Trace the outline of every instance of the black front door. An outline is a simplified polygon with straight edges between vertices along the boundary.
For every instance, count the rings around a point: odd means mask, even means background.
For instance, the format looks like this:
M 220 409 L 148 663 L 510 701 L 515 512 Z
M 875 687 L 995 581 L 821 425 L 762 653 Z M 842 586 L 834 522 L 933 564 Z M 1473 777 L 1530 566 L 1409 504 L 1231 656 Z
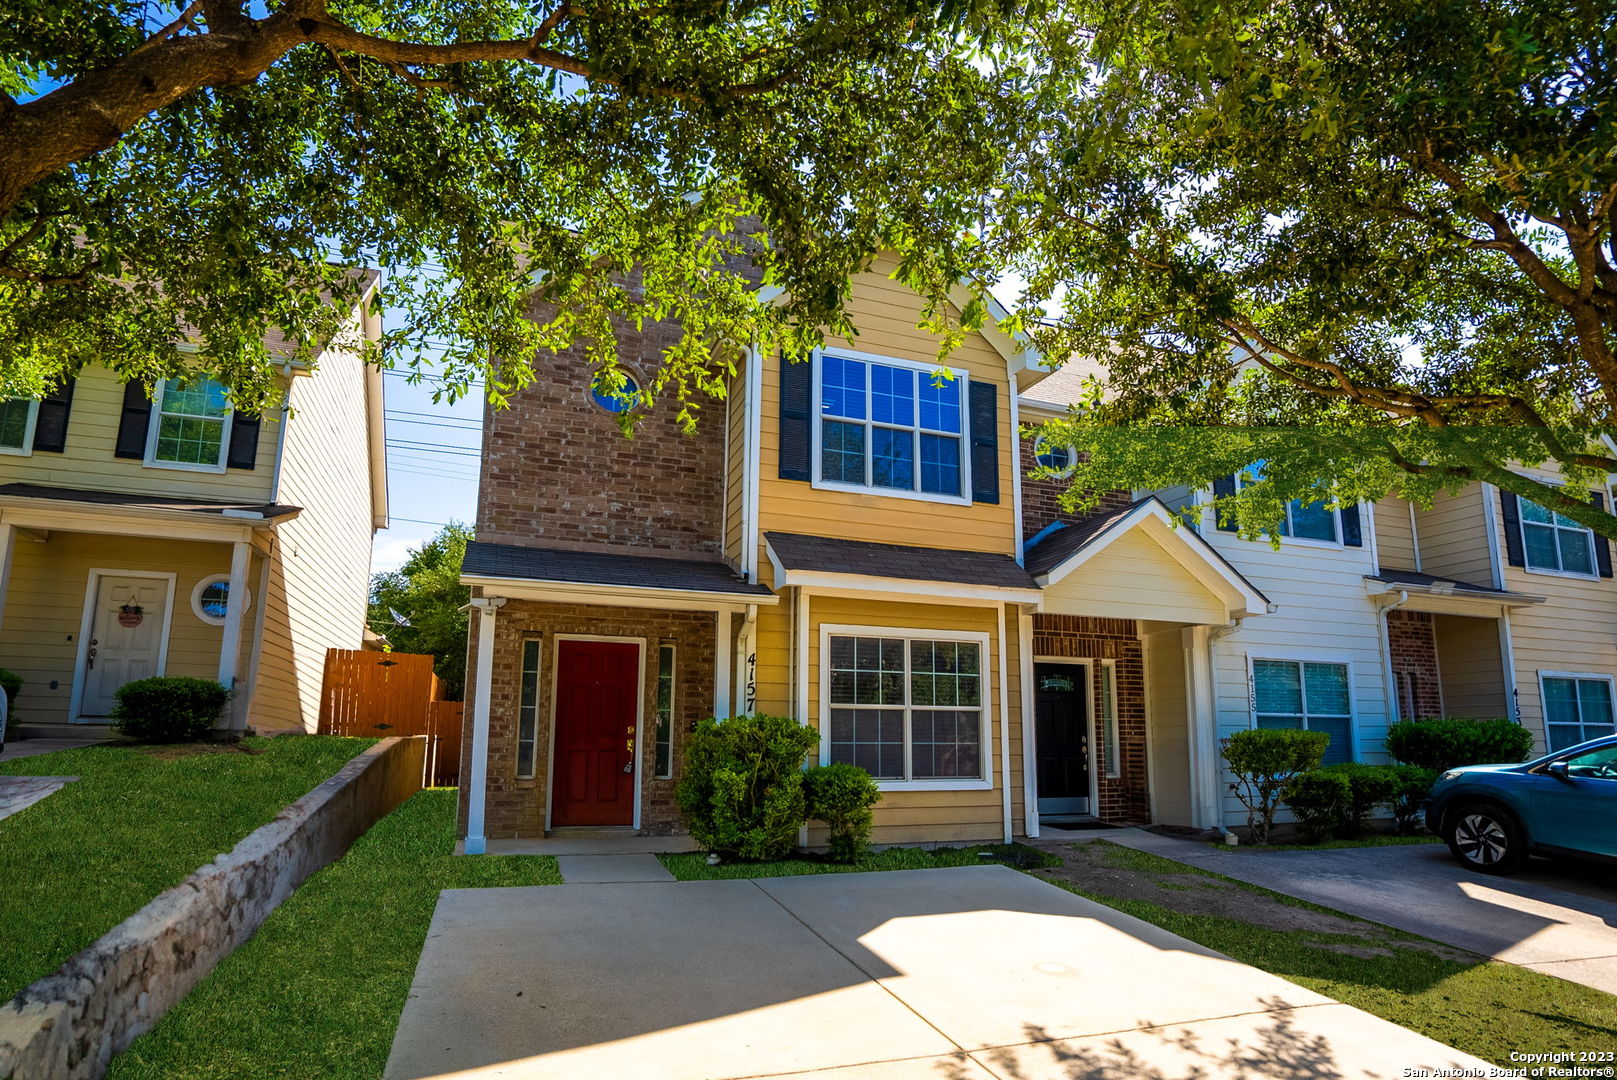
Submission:
M 1089 735 L 1087 667 L 1074 664 L 1036 664 L 1034 673 L 1036 688 L 1035 704 L 1037 779 L 1037 806 L 1040 815 L 1084 814 L 1090 812 Z

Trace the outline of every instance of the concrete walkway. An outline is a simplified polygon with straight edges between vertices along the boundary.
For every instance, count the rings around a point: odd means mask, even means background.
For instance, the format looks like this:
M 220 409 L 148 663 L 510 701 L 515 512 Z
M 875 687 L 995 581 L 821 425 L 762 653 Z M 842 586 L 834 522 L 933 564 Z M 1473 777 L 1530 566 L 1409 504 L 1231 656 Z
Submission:
M 559 870 L 566 884 L 588 884 L 672 882 L 676 879 L 653 854 L 609 854 L 605 855 L 557 855 Z
M 1106 1076 L 1109 1080 L 1179 1076 L 1252 1080 L 1384 1080 L 1410 1068 L 1486 1068 L 1485 1063 L 1004 866 L 677 883 L 632 883 L 444 891 L 440 898 L 386 1069 L 386 1080 L 514 1078 L 529 1080 L 729 1080 L 742 1077 L 817 1077 L 826 1080 L 1020 1080 Z
M 0 821 L 42 800 L 78 778 L 74 776 L 0 776 Z
M 26 740 L 8 739 L 4 750 L 0 752 L 0 763 L 56 751 L 96 745 L 107 740 L 101 739 L 79 739 L 31 738 Z
M 1474 952 L 1617 994 L 1617 871 L 1537 860 L 1517 876 L 1499 877 L 1468 872 L 1452 860 L 1445 844 L 1430 844 L 1303 851 L 1232 850 L 1130 828 L 1096 837 L 1208 869 L 1226 876 Z

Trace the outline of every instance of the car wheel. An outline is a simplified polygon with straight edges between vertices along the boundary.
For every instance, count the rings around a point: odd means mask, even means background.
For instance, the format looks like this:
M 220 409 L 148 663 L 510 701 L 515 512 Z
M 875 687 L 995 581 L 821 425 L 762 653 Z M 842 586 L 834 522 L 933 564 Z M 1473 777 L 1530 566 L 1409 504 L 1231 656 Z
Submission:
M 1453 857 L 1467 868 L 1490 874 L 1509 874 L 1520 868 L 1527 859 L 1527 839 L 1525 831 L 1513 815 L 1499 807 L 1485 803 L 1473 803 L 1457 807 L 1448 817 L 1445 838 Z

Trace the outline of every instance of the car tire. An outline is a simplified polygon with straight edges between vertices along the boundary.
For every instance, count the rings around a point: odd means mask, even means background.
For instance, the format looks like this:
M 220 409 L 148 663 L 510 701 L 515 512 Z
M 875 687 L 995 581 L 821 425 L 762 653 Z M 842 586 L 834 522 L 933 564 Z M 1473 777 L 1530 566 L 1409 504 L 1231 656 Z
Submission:
M 1444 837 L 1455 860 L 1468 869 L 1495 875 L 1509 874 L 1521 868 L 1528 858 L 1528 840 L 1525 830 L 1513 814 L 1495 804 L 1483 802 L 1462 804 L 1450 811 L 1445 822 Z

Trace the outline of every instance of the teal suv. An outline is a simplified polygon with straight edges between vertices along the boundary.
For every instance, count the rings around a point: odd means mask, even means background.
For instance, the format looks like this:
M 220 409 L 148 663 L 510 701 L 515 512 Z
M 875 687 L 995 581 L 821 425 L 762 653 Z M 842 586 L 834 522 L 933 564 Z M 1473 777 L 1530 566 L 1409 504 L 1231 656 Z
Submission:
M 1444 772 L 1430 792 L 1426 806 L 1427 828 L 1445 839 L 1455 859 L 1467 868 L 1491 874 L 1507 874 L 1522 867 L 1530 855 L 1564 856 L 1617 863 L 1617 734 L 1586 742 L 1523 764 L 1469 766 Z

